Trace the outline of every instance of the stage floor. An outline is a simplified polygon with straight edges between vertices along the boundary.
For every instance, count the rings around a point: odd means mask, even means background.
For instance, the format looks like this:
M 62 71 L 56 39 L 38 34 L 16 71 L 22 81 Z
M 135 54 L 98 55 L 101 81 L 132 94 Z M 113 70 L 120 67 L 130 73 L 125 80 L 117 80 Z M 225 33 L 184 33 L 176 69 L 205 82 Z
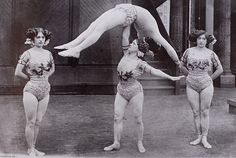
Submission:
M 51 96 L 48 109 L 43 119 L 38 138 L 37 146 L 39 150 L 46 152 L 46 157 L 127 157 L 169 157 L 236 157 L 236 115 L 228 113 L 227 98 L 236 97 L 236 88 L 223 89 L 215 87 L 215 91 L 210 112 L 210 126 L 208 140 L 212 145 L 213 149 L 205 150 L 202 145 L 192 146 L 188 143 L 194 139 L 194 129 L 192 112 L 185 95 L 151 96 L 145 96 L 143 118 L 145 128 L 144 135 L 144 142 L 147 152 L 143 154 L 139 153 L 136 146 L 137 136 L 135 130 L 135 125 L 132 111 L 132 107 L 128 107 L 125 115 L 124 128 L 121 144 L 121 148 L 119 151 L 105 152 L 102 149 L 113 142 L 113 104 L 115 96 L 111 95 L 55 95 Z M 0 95 L 0 156 L 9 157 L 26 157 L 26 143 L 24 135 L 25 121 L 25 117 L 22 102 L 22 96 L 12 95 Z

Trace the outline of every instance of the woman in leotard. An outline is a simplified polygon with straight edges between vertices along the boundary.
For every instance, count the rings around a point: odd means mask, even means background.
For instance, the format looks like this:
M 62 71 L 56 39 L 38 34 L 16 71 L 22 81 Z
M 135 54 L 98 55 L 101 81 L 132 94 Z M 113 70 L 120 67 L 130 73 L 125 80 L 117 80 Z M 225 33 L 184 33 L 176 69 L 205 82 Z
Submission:
M 162 45 L 166 50 L 169 55 L 177 65 L 180 63 L 177 55 L 174 49 L 162 36 L 159 31 L 158 26 L 154 18 L 149 11 L 139 6 L 134 5 L 130 4 L 120 4 L 107 11 L 100 16 L 93 22 L 90 25 L 85 31 L 80 34 L 77 38 L 70 42 L 53 48 L 58 49 L 68 49 L 59 53 L 59 55 L 72 57 L 79 58 L 81 51 L 87 48 L 96 42 L 104 32 L 113 28 L 120 25 L 124 28 L 129 27 L 133 23 L 138 34 L 138 38 L 149 37 L 153 39 L 158 45 Z
M 207 138 L 208 131 L 209 127 L 209 111 L 213 95 L 214 89 L 212 80 L 218 77 L 223 71 L 222 66 L 216 54 L 205 46 L 209 45 L 209 44 L 216 41 L 213 35 L 209 35 L 206 31 L 202 30 L 195 30 L 190 34 L 189 38 L 190 42 L 195 42 L 196 46 L 189 48 L 185 51 L 181 60 L 181 66 L 180 66 L 183 71 L 187 76 L 186 81 L 186 91 L 189 102 L 193 113 L 195 129 L 198 136 L 196 140 L 190 142 L 191 145 L 196 145 L 202 143 L 205 148 L 211 148 L 212 146 L 208 143 Z M 210 75 L 209 75 L 212 70 L 212 67 L 215 67 L 216 70 Z
M 45 29 L 41 28 L 29 28 L 26 33 L 27 38 L 25 44 L 29 44 L 32 48 L 28 49 L 21 55 L 15 70 L 15 76 L 19 77 L 28 81 L 24 88 L 23 93 L 23 102 L 25 111 L 26 119 L 26 124 L 25 133 L 26 139 L 28 146 L 28 153 L 31 157 L 38 156 L 42 156 L 46 153 L 38 151 L 35 147 L 37 136 L 38 136 L 39 128 L 40 124 L 45 113 L 48 105 L 49 99 L 50 85 L 48 79 L 53 73 L 55 69 L 53 58 L 51 53 L 47 50 L 43 49 L 43 46 L 47 45 L 51 38 L 51 32 Z
M 145 39 L 139 39 L 141 40 L 136 39 L 129 45 L 129 41 L 125 40 L 129 38 L 123 38 L 122 44 L 123 46 L 123 50 L 124 54 L 117 67 L 118 75 L 119 82 L 117 86 L 117 92 L 114 104 L 114 143 L 111 145 L 104 148 L 105 152 L 106 151 L 116 150 L 120 148 L 120 142 L 121 134 L 123 127 L 123 121 L 125 108 L 129 103 L 133 108 L 136 123 L 138 128 L 137 127 L 138 137 L 138 144 L 137 142 L 138 151 L 142 153 L 146 151 L 143 145 L 143 136 L 144 128 L 142 119 L 143 99 L 144 97 L 142 85 L 138 82 L 137 78 L 145 72 L 149 73 L 153 75 L 169 79 L 175 81 L 180 79 L 185 76 L 173 77 L 159 70 L 152 67 L 146 62 L 140 59 L 138 55 L 140 51 L 146 55 L 149 51 L 149 46 Z M 123 37 L 129 36 L 130 30 L 127 28 L 123 33 Z

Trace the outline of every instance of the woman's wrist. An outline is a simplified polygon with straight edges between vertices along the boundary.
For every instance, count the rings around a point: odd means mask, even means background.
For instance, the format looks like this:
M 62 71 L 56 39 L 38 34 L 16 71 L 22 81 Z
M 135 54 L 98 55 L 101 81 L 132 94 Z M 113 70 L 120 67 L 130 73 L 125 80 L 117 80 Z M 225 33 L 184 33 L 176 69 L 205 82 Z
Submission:
M 176 60 L 174 61 L 176 65 L 180 65 L 180 60 Z
M 122 48 L 124 50 L 128 50 L 130 46 L 131 45 L 123 45 Z
M 25 75 L 25 79 L 28 80 L 30 80 L 30 77 L 27 75 Z

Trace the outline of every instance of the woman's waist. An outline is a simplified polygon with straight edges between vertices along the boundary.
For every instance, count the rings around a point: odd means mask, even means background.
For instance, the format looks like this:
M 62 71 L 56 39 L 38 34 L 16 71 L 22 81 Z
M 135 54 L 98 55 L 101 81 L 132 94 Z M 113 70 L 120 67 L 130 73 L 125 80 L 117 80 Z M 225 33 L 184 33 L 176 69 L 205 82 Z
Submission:
M 197 81 L 208 80 L 212 80 L 210 75 L 208 74 L 188 74 L 187 78 L 185 79 L 188 80 L 193 80 Z
M 209 72 L 207 71 L 200 71 L 202 72 L 198 71 L 190 71 L 188 74 L 188 76 L 192 76 L 196 77 L 201 76 L 209 76 Z
M 122 86 L 131 86 L 140 82 L 136 81 L 138 80 L 134 78 L 129 78 L 129 79 L 125 81 L 123 80 L 119 80 L 119 84 Z
M 39 85 L 39 86 L 42 85 L 50 85 L 49 81 L 47 80 L 49 79 L 41 78 L 30 78 L 30 80 L 28 82 L 32 84 Z
M 48 81 L 49 76 L 43 75 L 42 76 L 30 75 L 30 80 L 33 81 Z

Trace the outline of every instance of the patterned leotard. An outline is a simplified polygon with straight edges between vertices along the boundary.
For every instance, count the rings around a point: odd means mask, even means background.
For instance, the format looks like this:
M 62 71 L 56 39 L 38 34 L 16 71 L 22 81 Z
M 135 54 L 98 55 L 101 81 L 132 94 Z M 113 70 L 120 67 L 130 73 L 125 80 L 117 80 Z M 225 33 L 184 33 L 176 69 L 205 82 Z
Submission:
M 26 69 L 26 73 L 28 74 L 30 79 L 25 86 L 23 91 L 32 93 L 38 100 L 38 101 L 42 100 L 45 96 L 49 94 L 50 90 L 50 85 L 48 81 L 49 76 L 51 75 L 52 67 L 54 63 L 53 58 L 50 52 L 48 51 L 47 50 L 48 56 L 48 57 L 41 61 L 38 61 L 38 59 L 34 57 L 32 57 L 31 50 L 28 50 L 21 55 L 19 60 L 18 63 L 24 65 Z
M 135 6 L 131 4 L 119 4 L 115 6 L 115 9 L 118 9 L 125 12 L 127 16 L 125 21 L 123 25 L 124 27 L 130 25 L 136 20 L 137 16 L 137 12 Z
M 193 48 L 188 48 L 184 53 L 181 59 L 181 61 L 185 67 L 186 67 L 189 72 L 189 73 L 186 79 L 186 85 L 190 87 L 196 91 L 200 93 L 200 92 L 211 84 L 212 84 L 212 80 L 210 76 L 209 77 L 209 72 L 211 71 L 213 66 L 216 67 L 220 65 L 222 65 L 221 64 L 217 56 L 214 52 L 209 49 L 206 49 L 206 51 L 204 55 L 203 56 L 199 56 L 198 52 Z
M 145 71 L 150 67 L 146 62 L 138 58 L 136 59 L 132 59 L 125 55 L 124 55 L 120 62 L 119 63 L 117 69 L 118 74 L 118 78 L 119 82 L 117 86 L 117 92 L 124 98 L 128 101 L 136 95 L 141 92 L 143 92 L 143 90 L 142 86 L 137 80 L 138 77 Z

